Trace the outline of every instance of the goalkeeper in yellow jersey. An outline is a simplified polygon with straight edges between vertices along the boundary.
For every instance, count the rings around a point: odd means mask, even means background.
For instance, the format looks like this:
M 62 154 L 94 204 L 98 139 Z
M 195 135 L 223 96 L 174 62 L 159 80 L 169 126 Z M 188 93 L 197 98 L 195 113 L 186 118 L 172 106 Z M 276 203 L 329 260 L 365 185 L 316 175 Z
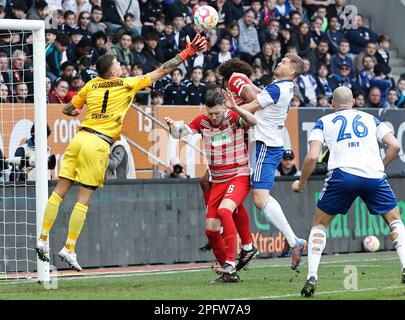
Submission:
M 75 253 L 75 245 L 84 224 L 90 201 L 97 187 L 102 187 L 106 170 L 108 166 L 110 147 L 113 142 L 119 139 L 125 115 L 138 91 L 151 85 L 173 71 L 189 57 L 204 49 L 206 45 L 206 39 L 199 34 L 191 41 L 187 37 L 186 48 L 175 57 L 158 68 L 142 77 L 121 78 L 122 72 L 120 64 L 112 54 L 105 54 L 97 59 L 96 68 L 99 76 L 89 81 L 71 101 L 63 107 L 63 113 L 70 116 L 77 116 L 86 103 L 87 107 L 84 120 L 79 127 L 79 131 L 66 149 L 59 173 L 59 181 L 48 201 L 44 216 L 41 234 L 36 246 L 36 251 L 40 260 L 49 261 L 48 235 L 56 219 L 59 207 L 66 194 L 75 181 L 80 185 L 75 206 L 70 217 L 68 233 L 66 244 L 59 253 L 59 257 L 68 263 L 71 268 L 78 271 L 82 270 L 77 261 L 77 257 Z

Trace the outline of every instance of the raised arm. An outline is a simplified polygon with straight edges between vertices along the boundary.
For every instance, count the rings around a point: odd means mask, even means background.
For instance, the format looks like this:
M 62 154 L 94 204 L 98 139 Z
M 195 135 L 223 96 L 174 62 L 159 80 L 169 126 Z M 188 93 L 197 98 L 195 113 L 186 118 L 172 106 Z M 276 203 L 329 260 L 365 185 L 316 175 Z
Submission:
M 257 120 L 255 116 L 252 113 L 237 106 L 232 95 L 231 91 L 228 89 L 226 90 L 222 90 L 223 94 L 225 98 L 225 106 L 229 109 L 235 111 L 240 117 L 242 121 L 241 125 L 242 124 L 245 127 L 251 127 L 256 125 L 257 124 Z
M 201 36 L 201 34 L 197 34 L 191 43 L 188 35 L 186 38 L 186 48 L 170 60 L 166 62 L 157 69 L 150 73 L 151 78 L 152 82 L 154 82 L 162 79 L 165 75 L 169 74 L 191 56 L 204 49 L 206 45 L 207 41 L 206 41 L 205 37 Z

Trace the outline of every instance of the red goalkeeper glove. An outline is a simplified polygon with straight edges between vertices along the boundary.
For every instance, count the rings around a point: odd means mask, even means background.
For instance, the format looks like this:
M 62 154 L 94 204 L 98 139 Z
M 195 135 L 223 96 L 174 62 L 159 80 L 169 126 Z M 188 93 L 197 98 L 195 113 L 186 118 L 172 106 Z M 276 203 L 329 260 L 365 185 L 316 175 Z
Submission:
M 195 55 L 198 51 L 202 51 L 205 47 L 207 43 L 207 41 L 204 36 L 201 36 L 201 34 L 197 34 L 191 43 L 190 40 L 189 36 L 186 37 L 186 48 L 179 54 L 182 59 L 185 60 L 191 56 Z

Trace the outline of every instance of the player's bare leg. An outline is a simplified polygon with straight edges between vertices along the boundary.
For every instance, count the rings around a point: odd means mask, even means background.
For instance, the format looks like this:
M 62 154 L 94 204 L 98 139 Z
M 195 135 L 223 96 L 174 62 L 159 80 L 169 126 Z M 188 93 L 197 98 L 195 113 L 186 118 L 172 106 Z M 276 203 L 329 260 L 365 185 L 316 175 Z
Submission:
M 390 235 L 391 239 L 399 257 L 402 267 L 402 277 L 401 282 L 405 285 L 405 228 L 399 212 L 398 207 L 397 207 L 382 216 L 384 220 L 390 228 Z
M 328 226 L 335 216 L 327 214 L 318 208 L 316 208 L 313 220 L 313 226 L 310 232 L 308 243 L 308 273 L 306 281 L 302 290 L 301 291 L 301 295 L 308 297 L 313 296 L 317 284 L 318 278 L 318 270 L 322 254 L 323 251 L 326 245 L 326 235 L 325 231 Z
M 39 239 L 35 248 L 39 259 L 46 262 L 49 262 L 49 251 L 48 236 L 51 229 L 57 217 L 59 207 L 65 196 L 73 184 L 72 180 L 60 177 L 56 186 L 52 194 L 49 199 L 46 207 L 43 221 L 41 234 Z
M 75 252 L 75 247 L 77 240 L 84 225 L 89 204 L 91 199 L 95 192 L 94 188 L 85 187 L 81 186 L 78 192 L 77 201 L 75 205 L 72 213 L 70 217 L 69 224 L 68 235 L 65 246 L 61 250 L 58 255 L 62 260 L 67 262 L 72 269 L 79 271 L 83 270 L 77 262 L 77 256 Z
M 282 209 L 280 205 L 275 198 L 271 197 L 269 190 L 263 189 L 253 189 L 252 195 L 255 206 L 260 209 L 264 212 L 266 217 L 285 237 L 289 245 L 292 249 L 292 258 L 291 269 L 296 270 L 301 260 L 302 255 L 306 249 L 307 245 L 307 241 L 303 239 L 297 238 L 286 218 Z

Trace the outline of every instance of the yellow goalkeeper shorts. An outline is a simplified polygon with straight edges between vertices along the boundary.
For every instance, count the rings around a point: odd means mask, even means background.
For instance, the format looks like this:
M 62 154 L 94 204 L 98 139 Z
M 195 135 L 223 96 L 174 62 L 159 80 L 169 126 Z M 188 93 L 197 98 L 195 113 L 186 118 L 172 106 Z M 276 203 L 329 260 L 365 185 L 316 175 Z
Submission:
M 61 177 L 73 180 L 84 185 L 95 187 L 103 187 L 103 185 L 105 174 L 109 161 L 110 145 L 103 139 L 91 133 L 83 131 L 79 131 L 73 139 L 65 151 L 60 170 L 59 171 L 59 177 Z

